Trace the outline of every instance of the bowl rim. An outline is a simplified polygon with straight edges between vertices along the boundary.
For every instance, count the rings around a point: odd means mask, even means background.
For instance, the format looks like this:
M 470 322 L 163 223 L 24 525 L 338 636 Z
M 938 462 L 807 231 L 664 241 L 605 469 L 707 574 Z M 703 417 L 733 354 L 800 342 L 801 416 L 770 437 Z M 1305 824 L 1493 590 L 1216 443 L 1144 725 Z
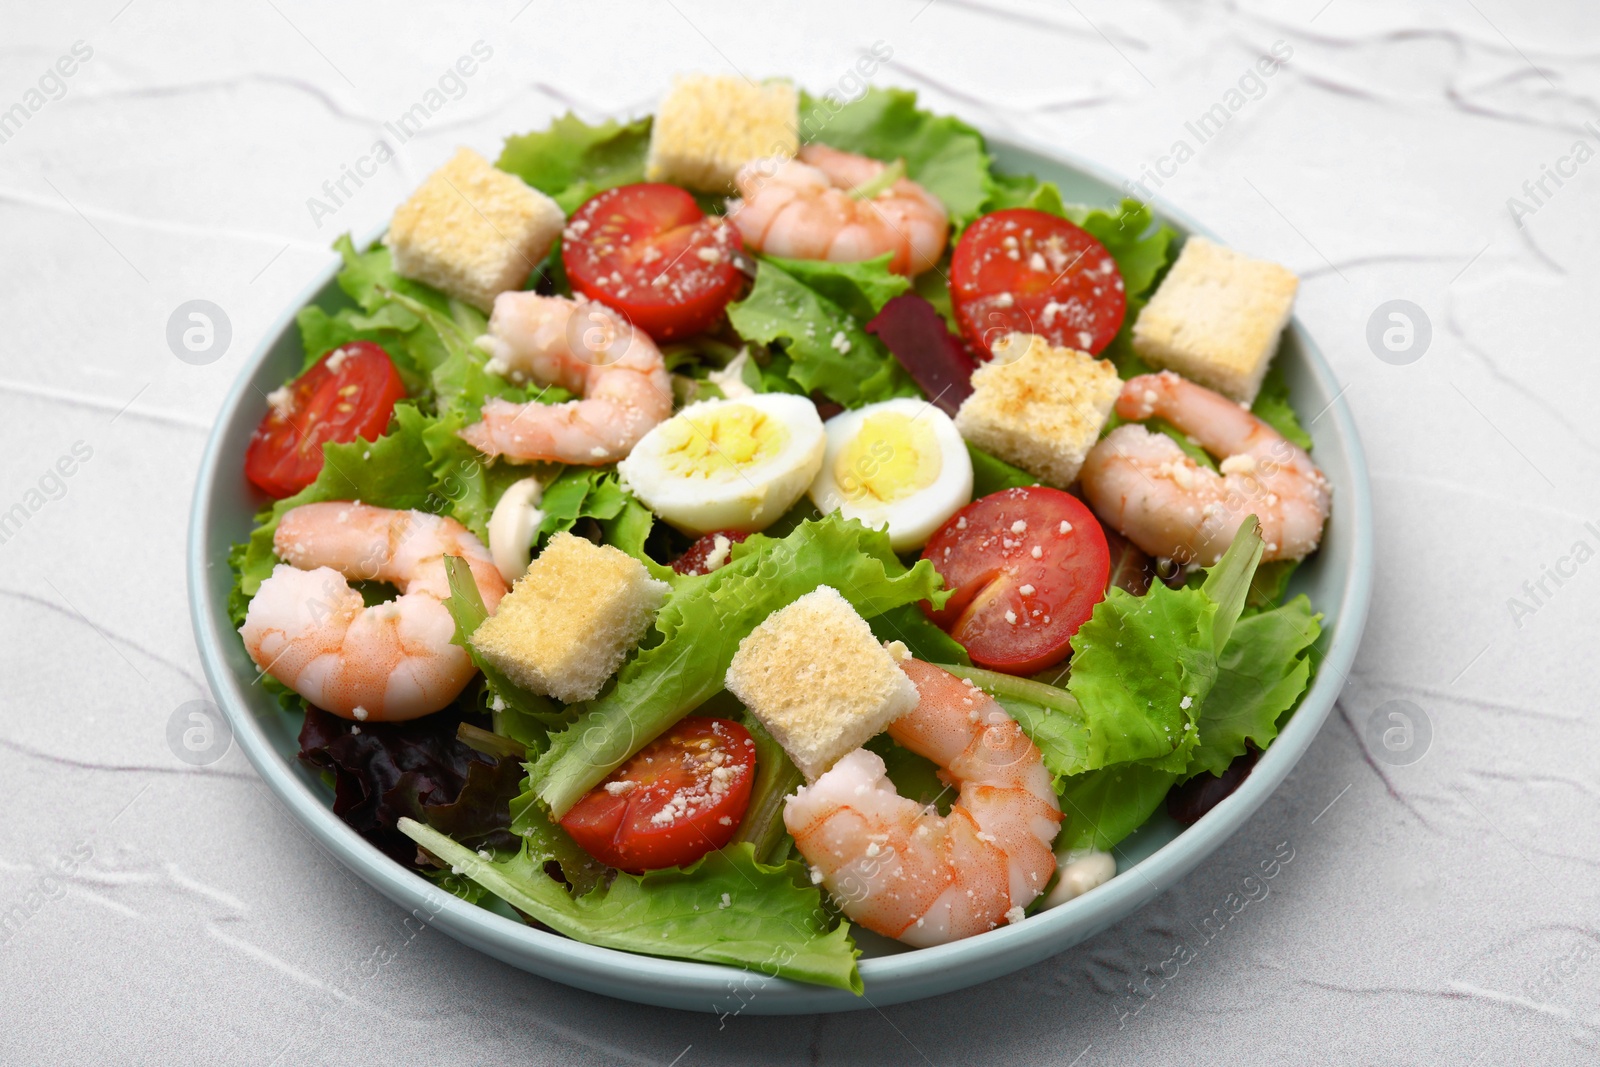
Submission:
M 1339 506 L 1350 510 L 1354 533 L 1332 633 L 1312 684 L 1286 726 L 1238 789 L 1193 825 L 1103 885 L 1065 904 L 970 939 L 858 961 L 867 995 L 762 975 L 726 965 L 653 957 L 587 944 L 528 926 L 447 893 L 386 856 L 333 814 L 328 802 L 297 775 L 291 759 L 280 757 L 250 709 L 248 696 L 223 655 L 221 641 L 237 639 L 225 606 L 209 597 L 207 569 L 226 564 L 227 544 L 215 544 L 210 518 L 217 505 L 220 452 L 250 399 L 251 379 L 296 318 L 334 279 L 341 264 L 335 260 L 264 331 L 219 409 L 198 469 L 189 525 L 186 572 L 191 616 L 204 673 L 241 749 L 269 789 L 316 842 L 361 878 L 423 922 L 438 926 L 456 939 L 522 969 L 587 990 L 648 1004 L 715 1012 L 730 994 L 729 1011 L 756 1014 L 854 1010 L 911 1000 L 976 985 L 1060 952 L 1147 904 L 1210 855 L 1274 792 L 1305 752 L 1328 716 L 1354 660 L 1370 604 L 1374 544 L 1368 469 L 1356 426 L 1331 369 L 1296 315 L 1287 326 L 1301 347 L 1305 368 L 1332 400 L 1325 411 L 1348 461 L 1349 484 L 1338 486 Z M 988 136 L 988 144 L 1004 153 L 1037 156 L 1115 189 L 1128 188 L 1119 177 L 1097 163 L 1024 136 Z M 1143 198 L 1159 218 L 1188 235 L 1216 235 L 1160 196 Z M 383 235 L 379 226 L 366 243 Z

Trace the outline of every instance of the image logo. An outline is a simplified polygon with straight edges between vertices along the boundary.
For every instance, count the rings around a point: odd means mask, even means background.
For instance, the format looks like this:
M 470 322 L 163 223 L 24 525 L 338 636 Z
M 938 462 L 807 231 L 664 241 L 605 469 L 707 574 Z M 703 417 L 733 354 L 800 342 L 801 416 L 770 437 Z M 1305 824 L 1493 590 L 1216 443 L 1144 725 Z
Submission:
M 1386 363 L 1399 366 L 1408 365 L 1421 359 L 1430 346 L 1432 335 L 1431 319 L 1419 305 L 1405 299 L 1394 299 L 1381 304 L 1372 312 L 1367 324 L 1366 335 L 1369 348 L 1377 358 Z
M 1384 702 L 1370 716 L 1363 731 L 1363 737 L 1369 750 L 1376 759 L 1394 766 L 1406 766 L 1419 762 L 1431 747 L 1432 731 L 1431 721 L 1422 709 L 1408 700 L 1397 699 Z
M 232 745 L 231 728 L 218 707 L 210 701 L 197 699 L 183 703 L 169 717 L 166 733 L 169 748 L 179 760 L 193 766 L 207 766 L 222 758 Z
M 185 302 L 173 310 L 167 322 L 166 335 L 169 348 L 178 359 L 191 365 L 202 366 L 215 362 L 225 354 L 231 342 L 232 332 L 230 319 L 220 306 L 208 300 L 196 299 Z

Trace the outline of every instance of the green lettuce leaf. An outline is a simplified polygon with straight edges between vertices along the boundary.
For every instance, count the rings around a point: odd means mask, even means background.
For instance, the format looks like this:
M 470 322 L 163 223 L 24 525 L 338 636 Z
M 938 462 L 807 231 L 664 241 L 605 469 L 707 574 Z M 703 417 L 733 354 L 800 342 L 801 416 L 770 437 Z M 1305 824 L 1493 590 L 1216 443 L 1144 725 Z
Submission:
M 1247 611 L 1269 609 L 1279 604 L 1286 593 L 1291 579 L 1302 561 L 1298 560 L 1279 560 L 1260 563 L 1252 580 L 1250 595 L 1247 601 Z
M 740 717 L 756 746 L 756 777 L 746 811 L 733 839 L 733 843 L 747 842 L 752 846 L 754 858 L 765 863 L 776 862 L 789 851 L 785 841 L 787 832 L 782 816 L 788 797 L 804 784 L 804 777 L 781 746 L 753 714 L 746 709 Z
M 608 520 L 618 518 L 632 496 L 621 487 L 620 479 L 614 468 L 601 468 L 570 466 L 546 486 L 540 505 L 544 518 L 538 534 L 541 543 L 557 533 L 569 531 L 582 518 Z
M 970 664 L 970 659 L 964 647 L 957 642 L 930 620 L 917 604 L 905 604 L 874 617 L 869 622 L 875 636 L 883 642 L 897 640 L 903 642 L 915 658 L 932 663 Z
M 1219 777 L 1235 757 L 1245 754 L 1247 741 L 1264 750 L 1276 736 L 1281 715 L 1295 704 L 1310 679 L 1311 665 L 1307 651 L 1321 634 L 1320 615 L 1314 613 L 1306 597 L 1300 596 L 1284 606 L 1239 619 L 1218 662 L 1218 677 L 1204 704 L 1198 723 L 1199 743 L 1193 751 L 1185 778 L 1206 771 Z
M 654 578 L 675 582 L 681 578 L 672 568 L 659 563 L 646 552 L 646 543 L 654 527 L 655 515 L 631 493 L 627 493 L 621 509 L 615 516 L 599 520 L 605 543 L 621 550 L 642 562 Z
M 1161 806 L 1168 791 L 1178 778 L 1176 773 L 1136 763 L 1129 763 L 1091 771 L 1061 783 L 1060 796 L 1064 820 L 1053 847 L 1058 855 L 1073 849 L 1110 849 L 1146 822 Z
M 592 196 L 610 187 L 643 181 L 652 120 L 647 117 L 623 124 L 609 119 L 593 126 L 569 113 L 554 120 L 547 129 L 507 138 L 496 165 L 499 169 L 518 176 L 534 188 L 551 195 L 568 215 Z
M 394 269 L 389 249 L 377 242 L 364 251 L 357 251 L 347 233 L 336 239 L 333 246 L 345 263 L 337 277 L 339 287 L 359 307 L 338 309 L 331 316 L 319 309 L 305 309 L 299 317 L 307 366 L 334 344 L 353 339 L 375 340 L 388 351 L 404 375 L 421 378 L 417 391 L 431 393 L 437 387 L 433 376 L 455 351 L 483 332 L 487 321 L 480 311 L 429 286 L 400 276 Z
M 948 281 L 941 270 L 927 270 L 918 275 L 912 282 L 913 291 L 930 302 L 944 319 L 951 332 L 959 337 L 961 333 L 961 326 L 955 315 Z
M 679 583 L 655 620 L 656 643 L 641 650 L 621 669 L 614 685 L 590 703 L 575 725 L 552 737 L 550 749 L 529 769 L 535 792 L 557 817 L 615 768 L 696 707 L 724 689 L 724 677 L 740 641 L 772 612 L 824 584 L 835 587 L 867 620 L 901 605 L 929 598 L 942 603 L 941 580 L 929 561 L 920 561 L 909 571 L 892 552 L 886 535 L 835 515 L 802 524 L 782 540 L 756 535 L 734 547 L 730 562 L 709 575 Z
M 1054 183 L 1041 180 L 1030 174 L 1015 174 L 996 172 L 992 175 L 991 195 L 983 207 L 983 214 L 1018 208 L 1027 208 L 1065 216 L 1065 205 L 1058 188 Z
M 1091 769 L 1138 761 L 1172 773 L 1184 773 L 1198 740 L 1196 721 L 1218 674 L 1217 660 L 1240 613 L 1263 545 L 1255 522 L 1245 522 L 1224 557 L 1211 569 L 1203 586 L 1174 590 L 1156 582 L 1142 598 L 1113 587 L 1072 639 L 1073 657 L 1067 688 L 1082 708 L 1089 730 L 1087 766 Z
M 973 500 L 1008 488 L 1027 487 L 1038 484 L 1038 478 L 968 443 L 966 447 L 972 463 L 974 477 Z
M 1297 415 L 1289 401 L 1289 388 L 1280 367 L 1274 366 L 1269 369 L 1251 409 L 1254 414 L 1302 449 L 1310 450 L 1313 441 L 1300 423 Z
M 619 872 L 612 883 L 575 897 L 543 871 L 548 857 L 530 843 L 518 856 L 494 863 L 412 819 L 401 819 L 400 829 L 433 855 L 500 898 L 553 930 L 589 944 L 658 956 L 720 963 L 861 993 L 863 988 L 847 923 L 825 926 L 820 892 L 811 886 L 805 866 L 795 861 L 772 867 L 755 861 L 749 843 L 710 853 L 689 868 L 652 871 L 640 876 Z
M 1216 605 L 1198 589 L 1172 590 L 1157 582 L 1142 598 L 1113 587 L 1072 639 L 1073 665 L 1067 687 L 1084 709 L 1089 722 L 1089 759 L 1091 768 L 1144 760 L 1175 772 L 1184 770 L 1195 742 L 1193 721 L 1216 678 L 1216 658 L 1209 633 L 1215 621 Z
M 838 107 L 836 101 L 801 94 L 801 125 L 811 140 L 886 162 L 904 159 L 909 176 L 944 203 L 958 230 L 981 212 L 992 191 L 989 156 L 983 138 L 976 129 L 954 117 L 940 116 L 916 108 L 916 93 L 907 90 L 872 88 L 860 98 Z
M 551 860 L 558 864 L 562 875 L 575 893 L 584 894 L 606 881 L 610 869 L 583 850 L 561 826 L 551 821 L 541 807 L 525 793 L 510 802 L 511 830 L 524 841 L 524 853 L 529 859 L 537 858 L 540 867 Z
M 786 269 L 785 261 L 760 259 L 756 279 L 747 297 L 728 306 L 729 321 L 742 338 L 765 344 L 781 343 L 786 363 L 780 365 L 782 375 L 795 383 L 801 393 L 816 390 L 848 408 L 900 396 L 922 396 L 911 378 L 876 337 L 862 330 L 862 321 L 824 293 L 824 289 L 851 303 L 866 307 L 892 287 L 881 261 L 863 264 L 810 264 L 801 272 L 807 281 Z
M 904 276 L 888 271 L 890 257 L 888 253 L 872 260 L 842 263 L 823 260 L 799 260 L 776 257 L 765 258 L 796 280 L 822 295 L 859 322 L 865 323 L 877 314 L 889 300 L 909 290 L 912 284 Z
M 1142 298 L 1152 287 L 1157 277 L 1164 271 L 1172 256 L 1172 244 L 1178 235 L 1170 226 L 1157 223 L 1148 205 L 1130 198 L 1123 200 L 1115 211 L 1078 205 L 1067 206 L 1056 212 L 1086 230 L 1106 247 L 1116 262 L 1124 281 L 1126 297 Z M 1134 317 L 1131 313 L 1126 319 L 1130 323 Z

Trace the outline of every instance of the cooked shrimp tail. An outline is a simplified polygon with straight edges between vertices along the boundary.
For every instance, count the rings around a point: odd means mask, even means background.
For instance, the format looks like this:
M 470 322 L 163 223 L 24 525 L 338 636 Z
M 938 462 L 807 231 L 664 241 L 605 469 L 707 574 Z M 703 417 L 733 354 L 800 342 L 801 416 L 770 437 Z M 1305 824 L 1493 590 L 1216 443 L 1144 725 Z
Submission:
M 311 704 L 346 718 L 364 721 L 402 721 L 432 713 L 453 702 L 477 672 L 463 648 L 452 643 L 456 625 L 443 602 L 449 595 L 445 556 L 465 559 L 488 611 L 493 612 L 507 588 L 484 546 L 460 523 L 436 515 L 344 502 L 322 502 L 295 507 L 283 516 L 274 537 L 274 549 L 282 560 L 252 599 L 240 631 L 249 654 L 260 669 L 296 691 Z M 368 607 L 350 580 L 388 582 L 401 592 L 392 601 Z
M 848 917 L 869 929 L 919 947 L 960 939 L 1018 920 L 1055 873 L 1052 845 L 1062 817 L 1049 773 L 1036 746 L 991 696 L 940 668 L 909 659 L 900 666 L 919 689 L 918 706 L 888 727 L 896 743 L 939 764 L 941 777 L 959 792 L 947 817 L 898 795 L 879 756 L 863 748 L 846 755 L 809 787 L 802 787 L 787 803 L 784 820 L 813 873 Z
M 517 381 L 530 380 L 577 394 L 583 399 L 554 404 L 490 399 L 482 409 L 482 420 L 463 429 L 459 435 L 482 453 L 522 462 L 546 461 L 595 466 L 622 460 L 649 430 L 672 414 L 672 391 L 663 356 L 650 337 L 601 304 L 521 291 L 504 293 L 496 298 L 487 333 L 479 342 L 492 356 L 487 368 Z
M 901 176 L 903 165 L 890 165 L 818 144 L 804 145 L 795 159 L 762 159 L 744 165 L 734 182 L 742 198 L 730 205 L 729 214 L 747 245 L 767 254 L 791 258 L 854 262 L 891 254 L 889 270 L 912 277 L 932 267 L 944 252 L 949 230 L 948 214 L 940 201 L 918 184 Z
M 1207 566 L 1215 564 L 1249 514 L 1258 516 L 1265 545 L 1264 560 L 1300 559 L 1317 548 L 1330 506 L 1330 484 L 1307 454 L 1256 416 L 1225 397 L 1170 372 L 1136 377 L 1125 383 L 1115 406 L 1119 416 L 1132 420 L 1161 416 L 1219 460 L 1220 474 L 1195 462 L 1170 438 L 1136 425 L 1119 426 L 1090 451 L 1081 472 L 1082 490 L 1098 516 L 1148 553 Z

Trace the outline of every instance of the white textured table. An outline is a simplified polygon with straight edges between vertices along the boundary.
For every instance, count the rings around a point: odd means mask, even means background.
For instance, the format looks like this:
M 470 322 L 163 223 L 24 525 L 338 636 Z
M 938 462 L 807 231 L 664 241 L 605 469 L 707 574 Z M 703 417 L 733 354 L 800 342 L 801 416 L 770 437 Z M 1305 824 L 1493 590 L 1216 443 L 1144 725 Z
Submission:
M 95 2 L 7 6 L 0 42 L 0 511 L 9 515 L 0 551 L 0 1004 L 0 1062 L 1022 1063 L 1593 1062 L 1600 1053 L 1596 701 L 1590 661 L 1600 638 L 1600 503 L 1592 313 L 1600 291 L 1600 110 L 1600 9 L 1571 0 L 1532 11 L 1509 0 L 1014 4 L 964 0 L 810 3 L 758 22 L 748 6 L 664 0 L 610 12 L 541 0 L 493 5 Z M 1379 548 L 1375 610 L 1340 710 L 1280 793 L 1178 889 L 1080 948 L 1004 980 L 934 1001 L 823 1019 L 725 1018 L 646 1009 L 574 991 L 502 966 L 429 930 L 413 936 L 397 910 L 346 873 L 288 820 L 236 750 L 202 768 L 176 758 L 167 726 L 182 703 L 205 697 L 185 605 L 183 554 L 192 477 L 214 409 L 265 328 L 325 264 L 334 235 L 376 227 L 417 180 L 461 142 L 484 150 L 570 106 L 587 116 L 643 112 L 674 70 L 790 74 L 820 92 L 880 40 L 894 55 L 874 81 L 921 88 L 928 104 L 1161 180 L 1162 192 L 1241 246 L 1294 267 L 1305 280 L 1298 308 L 1344 383 L 1372 462 Z M 220 360 L 190 366 L 168 348 L 168 316 L 194 298 L 223 308 L 233 336 Z M 1403 766 L 1366 731 L 1376 709 L 1410 701 L 1421 761 Z M 1369 318 L 1397 298 L 1422 308 L 1409 352 L 1368 345 Z M 385 127 L 422 102 L 424 118 L 391 164 L 363 163 Z M 453 100 L 426 93 L 479 40 L 493 50 Z M 1243 883 L 1285 841 L 1294 856 L 1262 894 Z M 1278 42 L 1287 66 L 1257 84 L 1248 72 Z

